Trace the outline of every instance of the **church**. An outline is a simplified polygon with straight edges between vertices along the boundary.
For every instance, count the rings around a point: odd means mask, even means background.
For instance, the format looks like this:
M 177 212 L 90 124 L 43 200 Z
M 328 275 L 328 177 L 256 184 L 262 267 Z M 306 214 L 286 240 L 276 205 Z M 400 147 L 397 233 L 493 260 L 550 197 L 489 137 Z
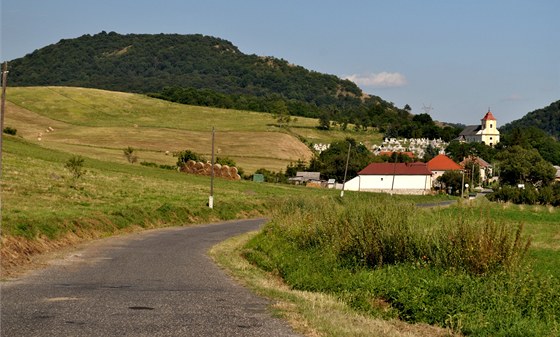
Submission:
M 481 142 L 487 145 L 492 147 L 499 143 L 500 139 L 500 133 L 497 128 L 497 122 L 495 117 L 489 109 L 488 111 L 481 120 L 481 125 L 472 125 L 466 126 L 464 130 L 459 134 L 458 140 L 462 142 Z

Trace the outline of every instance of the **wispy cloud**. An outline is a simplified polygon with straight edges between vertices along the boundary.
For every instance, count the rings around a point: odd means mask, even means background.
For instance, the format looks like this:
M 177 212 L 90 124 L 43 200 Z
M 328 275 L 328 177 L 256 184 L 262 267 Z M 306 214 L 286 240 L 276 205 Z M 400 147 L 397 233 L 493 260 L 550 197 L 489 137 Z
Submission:
M 405 76 L 397 72 L 389 73 L 391 72 L 383 72 L 379 73 L 375 73 L 363 75 L 355 74 L 344 77 L 358 85 L 381 88 L 394 87 L 400 87 L 405 86 L 408 82 Z

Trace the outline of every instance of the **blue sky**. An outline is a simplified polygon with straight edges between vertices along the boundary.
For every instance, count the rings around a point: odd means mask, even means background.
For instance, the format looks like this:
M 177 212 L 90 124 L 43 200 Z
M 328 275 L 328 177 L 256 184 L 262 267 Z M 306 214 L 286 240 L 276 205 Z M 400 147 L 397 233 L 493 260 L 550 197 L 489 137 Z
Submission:
M 416 114 L 428 111 L 436 120 L 477 125 L 489 107 L 501 125 L 519 118 L 529 112 L 546 106 L 560 98 L 560 0 L 474 0 L 466 1 L 438 0 L 345 1 L 293 0 L 272 1 L 260 0 L 158 0 L 1 0 L 1 60 L 12 60 L 57 41 L 102 31 L 122 33 L 197 33 L 219 37 L 230 41 L 244 53 L 281 58 L 308 69 L 354 80 L 365 92 L 377 95 L 402 107 L 408 103 Z

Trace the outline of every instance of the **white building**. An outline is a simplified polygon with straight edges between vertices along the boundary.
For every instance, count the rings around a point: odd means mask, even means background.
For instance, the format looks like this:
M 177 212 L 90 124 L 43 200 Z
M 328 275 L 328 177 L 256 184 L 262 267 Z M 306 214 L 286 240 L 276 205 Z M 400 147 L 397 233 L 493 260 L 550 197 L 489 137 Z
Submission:
M 345 190 L 354 191 L 385 192 L 393 194 L 425 194 L 430 191 L 432 184 L 432 173 L 428 168 L 426 163 L 417 162 L 415 163 L 372 163 L 358 173 L 358 176 L 345 183 Z
M 497 144 L 500 140 L 500 133 L 497 128 L 497 121 L 490 110 L 489 110 L 482 119 L 480 125 L 471 125 L 466 127 L 459 135 L 458 140 L 464 142 L 481 142 L 492 147 Z

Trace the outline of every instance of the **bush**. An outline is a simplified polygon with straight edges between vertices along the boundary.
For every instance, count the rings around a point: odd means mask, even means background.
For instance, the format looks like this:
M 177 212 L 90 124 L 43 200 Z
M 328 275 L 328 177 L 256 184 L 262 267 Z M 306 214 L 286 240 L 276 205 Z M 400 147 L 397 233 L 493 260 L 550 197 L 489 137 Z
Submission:
M 68 159 L 64 166 L 67 170 L 69 170 L 72 175 L 73 179 L 76 180 L 82 177 L 87 171 L 83 168 L 84 162 L 84 158 L 80 156 L 72 156 L 72 157 Z
M 538 189 L 526 183 L 525 188 L 519 188 L 514 186 L 504 185 L 500 187 L 494 192 L 486 196 L 490 201 L 509 202 L 517 204 L 528 204 L 532 205 L 538 203 L 544 205 L 560 206 L 560 184 L 557 183 L 550 186 L 545 186 Z
M 3 129 L 3 133 L 11 135 L 16 135 L 17 133 L 17 129 L 16 129 L 8 126 Z
M 129 163 L 133 163 L 137 162 L 138 158 L 134 153 L 135 150 L 131 147 L 129 146 L 123 150 L 124 155 L 127 159 Z
M 206 162 L 206 159 L 202 156 L 194 152 L 189 150 L 185 150 L 173 155 L 178 156 L 177 165 L 178 167 L 182 167 L 187 161 L 192 160 L 196 162 Z

